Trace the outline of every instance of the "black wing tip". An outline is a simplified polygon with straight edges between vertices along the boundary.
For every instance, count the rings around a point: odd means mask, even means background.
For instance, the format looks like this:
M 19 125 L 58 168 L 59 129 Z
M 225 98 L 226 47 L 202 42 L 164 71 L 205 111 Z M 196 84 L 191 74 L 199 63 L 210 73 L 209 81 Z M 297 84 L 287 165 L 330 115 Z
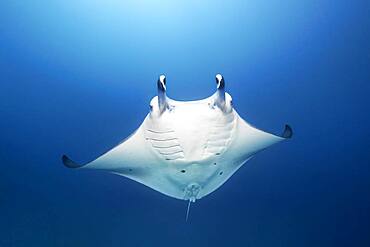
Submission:
M 67 156 L 65 155 L 62 156 L 62 161 L 65 166 L 69 168 L 79 168 L 83 166 L 84 165 L 80 165 L 76 163 Z
M 286 123 L 284 131 L 282 135 L 282 137 L 288 139 L 292 138 L 293 134 L 293 131 L 291 127 L 287 124 Z

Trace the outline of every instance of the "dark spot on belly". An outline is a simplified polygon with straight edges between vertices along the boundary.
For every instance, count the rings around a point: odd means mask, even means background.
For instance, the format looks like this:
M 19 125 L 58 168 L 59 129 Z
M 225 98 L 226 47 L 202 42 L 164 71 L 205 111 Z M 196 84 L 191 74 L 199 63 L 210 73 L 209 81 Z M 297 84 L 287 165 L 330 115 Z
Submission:
M 223 171 L 222 171 L 218 174 L 221 175 L 223 174 Z
M 217 163 L 215 162 L 212 164 L 217 165 Z
M 132 170 L 130 167 L 129 171 L 131 172 Z
M 182 174 L 183 173 L 187 172 L 185 170 L 181 170 Z

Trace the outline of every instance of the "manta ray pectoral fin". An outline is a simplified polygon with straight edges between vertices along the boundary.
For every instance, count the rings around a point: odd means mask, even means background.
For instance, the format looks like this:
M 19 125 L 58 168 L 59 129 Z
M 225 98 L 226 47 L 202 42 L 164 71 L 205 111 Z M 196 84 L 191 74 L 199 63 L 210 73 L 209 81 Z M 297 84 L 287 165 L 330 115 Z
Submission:
M 286 123 L 285 128 L 281 136 L 282 138 L 289 139 L 293 136 L 293 131 L 291 127 L 287 124 Z
M 66 155 L 62 155 L 62 161 L 65 167 L 74 169 L 79 168 L 86 169 L 101 170 L 110 172 L 117 173 L 124 176 L 129 175 L 136 176 L 140 176 L 145 175 L 146 164 L 150 163 L 152 157 L 146 152 L 145 145 L 146 140 L 143 135 L 143 131 L 140 128 L 135 131 L 128 137 L 122 141 L 117 145 L 111 149 L 105 152 L 99 156 L 83 164 L 79 164 L 71 159 Z
M 65 166 L 69 168 L 80 168 L 86 165 L 87 164 L 79 164 L 70 159 L 68 156 L 64 155 L 62 157 L 62 161 Z
M 240 153 L 241 153 L 243 157 L 248 157 L 252 154 L 255 154 L 267 148 L 272 145 L 288 139 L 292 138 L 293 134 L 292 128 L 286 123 L 285 128 L 281 135 L 277 135 L 263 131 L 252 126 L 240 118 L 239 119 L 238 133 L 236 136 L 236 143 L 235 150 Z
M 293 135 L 293 131 L 291 127 L 287 124 L 286 123 L 283 133 L 280 135 L 276 135 L 266 132 L 259 130 L 259 132 L 260 132 L 256 141 L 256 144 L 261 145 L 259 150 L 257 152 L 261 151 L 274 144 L 291 138 Z

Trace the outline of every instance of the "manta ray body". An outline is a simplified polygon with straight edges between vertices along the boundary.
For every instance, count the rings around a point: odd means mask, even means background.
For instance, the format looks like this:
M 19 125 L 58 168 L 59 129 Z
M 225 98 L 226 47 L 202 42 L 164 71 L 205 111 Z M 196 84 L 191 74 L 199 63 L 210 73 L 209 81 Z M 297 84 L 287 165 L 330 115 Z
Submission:
M 64 165 L 70 168 L 87 169 L 96 169 L 111 172 L 131 179 L 143 184 L 168 196 L 189 201 L 189 204 L 213 192 L 228 180 L 241 166 L 258 152 L 274 144 L 292 137 L 292 130 L 287 124 L 281 136 L 274 135 L 255 128 L 242 119 L 233 107 L 231 96 L 225 92 L 225 80 L 219 73 L 216 77 L 217 91 L 210 97 L 195 101 L 176 101 L 166 96 L 166 79 L 164 75 L 160 76 L 157 82 L 158 94 L 150 101 L 150 111 L 138 129 L 130 136 L 115 147 L 91 162 L 81 165 L 73 161 L 64 154 L 62 158 Z

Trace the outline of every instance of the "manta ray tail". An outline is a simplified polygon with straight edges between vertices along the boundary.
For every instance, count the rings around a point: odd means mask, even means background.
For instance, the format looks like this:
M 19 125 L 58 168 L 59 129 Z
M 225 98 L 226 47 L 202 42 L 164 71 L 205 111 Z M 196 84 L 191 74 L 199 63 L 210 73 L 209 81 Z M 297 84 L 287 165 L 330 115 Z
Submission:
M 189 198 L 188 207 L 187 205 L 186 219 L 186 223 L 188 220 L 189 213 L 190 211 L 190 207 L 191 201 Z

